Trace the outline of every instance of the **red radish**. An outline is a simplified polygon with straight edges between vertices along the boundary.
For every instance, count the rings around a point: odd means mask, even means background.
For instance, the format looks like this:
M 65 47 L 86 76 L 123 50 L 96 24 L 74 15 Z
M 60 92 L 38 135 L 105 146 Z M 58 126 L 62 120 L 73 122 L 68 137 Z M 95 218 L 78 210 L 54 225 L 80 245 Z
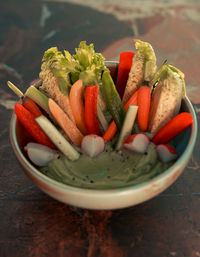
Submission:
M 85 117 L 86 127 L 90 135 L 91 134 L 101 135 L 101 131 L 99 126 L 97 114 L 97 104 L 98 90 L 98 86 L 96 85 L 92 86 L 87 86 L 85 92 Z
M 134 134 L 130 136 L 124 141 L 124 145 L 123 145 L 126 149 L 139 153 L 145 153 L 150 142 L 149 138 L 144 134 L 140 133 L 136 134 Z
M 115 135 L 117 131 L 117 127 L 114 121 L 112 121 L 109 127 L 103 136 L 104 140 L 107 141 L 113 140 L 112 139 Z M 137 105 L 137 102 L 138 90 L 137 90 L 128 101 L 124 106 L 125 110 L 126 112 L 128 108 L 131 105 Z
M 32 99 L 28 98 L 23 102 L 23 106 L 33 114 L 34 118 L 38 117 L 38 116 L 42 115 L 42 113 L 37 105 Z
M 82 82 L 82 80 L 78 80 L 72 85 L 69 96 L 69 100 L 72 111 L 75 121 L 76 124 L 79 130 L 85 135 L 87 134 L 87 131 L 85 123 L 84 107 L 83 100 L 84 86 Z
M 170 146 L 165 144 L 161 144 L 156 146 L 156 150 L 158 155 L 158 159 L 163 162 L 166 163 L 170 161 L 175 160 L 178 156 L 178 154 L 173 147 Z
M 105 142 L 103 138 L 99 136 L 92 134 L 91 134 L 84 137 L 81 144 L 81 148 L 82 152 L 86 154 L 91 157 L 95 157 L 104 151 L 105 147 Z
M 179 114 L 172 119 L 162 127 L 157 132 L 152 139 L 152 142 L 155 144 L 163 144 L 167 143 L 172 139 L 178 134 L 182 131 L 184 130 L 191 125 L 192 125 L 193 121 L 193 118 L 191 114 L 186 112 L 183 112 Z
M 116 88 L 121 98 L 122 99 L 126 85 L 128 78 L 129 73 L 132 65 L 132 61 L 134 56 L 134 53 L 132 52 L 122 52 L 120 55 L 118 70 L 117 77 Z
M 48 137 L 39 126 L 35 120 L 35 119 L 32 113 L 25 108 L 22 104 L 18 103 L 16 103 L 14 109 L 15 113 L 18 119 L 23 126 L 35 140 L 39 143 L 55 149 L 55 147 Z
M 151 99 L 151 91 L 150 87 L 145 86 L 141 86 L 138 91 L 137 104 L 138 102 L 138 125 L 141 131 L 145 132 L 147 130 L 149 118 L 149 114 Z

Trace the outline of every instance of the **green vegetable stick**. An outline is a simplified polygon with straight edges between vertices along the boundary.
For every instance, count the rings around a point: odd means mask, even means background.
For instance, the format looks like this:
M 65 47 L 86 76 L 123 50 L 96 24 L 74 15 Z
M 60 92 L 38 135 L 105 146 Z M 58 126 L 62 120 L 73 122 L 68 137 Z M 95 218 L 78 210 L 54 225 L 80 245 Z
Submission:
M 27 90 L 25 94 L 25 96 L 29 97 L 30 98 L 36 103 L 43 109 L 51 116 L 51 115 L 48 105 L 48 97 L 36 88 L 34 86 L 30 86 Z
M 104 131 L 106 131 L 108 129 L 109 125 L 104 115 L 103 111 L 102 111 L 100 106 L 98 102 L 97 104 L 97 111 L 98 119 Z
M 125 116 L 125 110 L 115 86 L 109 71 L 104 71 L 102 78 L 102 89 L 104 97 L 105 100 L 109 111 L 113 118 L 119 130 L 121 129 Z
M 126 114 L 124 121 L 123 126 L 120 133 L 116 148 L 118 150 L 122 147 L 124 140 L 130 135 L 134 124 L 138 109 L 138 106 L 134 105 L 130 105 Z

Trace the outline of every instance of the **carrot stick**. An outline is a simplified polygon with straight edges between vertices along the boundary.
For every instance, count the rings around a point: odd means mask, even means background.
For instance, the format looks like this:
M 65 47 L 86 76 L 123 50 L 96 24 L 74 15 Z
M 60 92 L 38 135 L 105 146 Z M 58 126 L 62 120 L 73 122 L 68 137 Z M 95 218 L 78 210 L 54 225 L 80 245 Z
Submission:
M 34 118 L 35 118 L 41 115 L 42 113 L 39 108 L 33 100 L 29 98 L 28 98 L 23 102 L 23 106 L 33 114 Z
M 178 134 L 182 131 L 186 129 L 188 127 L 193 123 L 193 118 L 191 114 L 186 112 L 183 112 L 179 114 L 172 119 L 162 127 L 157 132 L 152 139 L 152 142 L 155 144 L 163 144 L 167 143 L 172 139 Z
M 117 128 L 116 124 L 113 120 L 103 136 L 104 140 L 107 141 L 113 140 L 112 139 L 115 135 L 116 134 L 118 129 Z M 128 101 L 124 106 L 125 111 L 127 111 L 129 106 L 132 105 L 137 105 L 137 100 L 138 90 L 137 90 Z
M 109 141 L 112 140 L 112 139 L 115 135 L 116 134 L 118 129 L 117 128 L 115 121 L 112 121 L 110 125 L 106 131 L 103 136 L 103 138 L 105 141 Z
M 121 99 L 122 99 L 126 85 L 128 78 L 129 73 L 132 65 L 132 62 L 134 54 L 133 52 L 122 52 L 120 55 L 118 70 L 117 77 L 116 88 L 119 94 Z
M 67 136 L 75 145 L 80 146 L 82 141 L 83 137 L 82 133 L 81 133 L 74 123 L 67 115 L 57 104 L 53 99 L 49 98 L 48 102 L 49 108 L 52 114 L 56 120 Z
M 126 111 L 127 111 L 129 106 L 132 105 L 138 105 L 138 99 L 137 101 L 138 93 L 138 89 L 127 102 L 124 106 L 125 110 Z
M 86 87 L 85 96 L 85 120 L 87 129 L 90 135 L 91 134 L 101 135 L 101 131 L 99 126 L 97 114 L 97 104 L 98 90 L 98 86 L 94 85 L 95 86 L 88 86 Z
M 149 87 L 145 86 L 141 86 L 138 90 L 138 99 L 137 97 L 138 104 L 138 125 L 141 131 L 145 132 L 146 131 L 148 126 L 149 114 L 151 99 L 151 90 Z
M 20 103 L 16 103 L 14 109 L 15 113 L 19 121 L 22 125 L 37 142 L 39 143 L 55 149 L 55 147 L 54 145 L 43 131 L 39 126 L 35 120 L 34 117 L 34 115 L 21 104 Z
M 78 80 L 72 85 L 69 96 L 69 100 L 72 111 L 75 121 L 76 124 L 79 130 L 85 135 L 87 134 L 87 131 L 85 121 L 84 108 L 83 99 L 84 87 L 82 81 L 83 80 Z

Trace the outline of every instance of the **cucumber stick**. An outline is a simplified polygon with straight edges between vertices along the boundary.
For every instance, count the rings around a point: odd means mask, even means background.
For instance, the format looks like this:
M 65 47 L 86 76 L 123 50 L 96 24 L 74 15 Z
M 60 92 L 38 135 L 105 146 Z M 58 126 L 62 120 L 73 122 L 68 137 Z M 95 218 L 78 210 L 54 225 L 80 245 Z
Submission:
M 130 135 L 134 124 L 138 109 L 138 106 L 132 105 L 131 104 L 128 108 L 123 125 L 121 130 L 120 133 L 116 148 L 118 150 L 122 147 L 123 143 L 128 136 Z
M 33 86 L 30 86 L 27 90 L 25 94 L 25 96 L 26 96 L 30 98 L 36 103 L 51 116 L 51 115 L 48 105 L 48 97 L 39 90 Z
M 78 151 L 76 151 L 73 147 L 64 137 L 50 121 L 43 115 L 41 115 L 35 119 L 38 124 L 45 133 L 57 147 L 61 152 L 71 160 L 74 161 L 78 159 L 80 155 Z

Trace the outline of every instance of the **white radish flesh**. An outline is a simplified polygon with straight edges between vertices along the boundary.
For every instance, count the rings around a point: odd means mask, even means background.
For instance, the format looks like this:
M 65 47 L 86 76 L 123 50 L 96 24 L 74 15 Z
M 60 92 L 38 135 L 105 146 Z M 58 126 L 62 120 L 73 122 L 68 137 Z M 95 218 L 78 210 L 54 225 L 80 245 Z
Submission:
M 138 109 L 138 106 L 132 105 L 131 104 L 128 108 L 125 119 L 123 125 L 122 129 L 121 130 L 116 149 L 119 150 L 122 146 L 125 139 L 130 135 L 134 124 Z
M 31 143 L 33 142 L 29 143 L 25 146 L 25 151 L 26 149 L 29 158 L 35 165 L 40 166 L 45 166 L 49 163 L 48 162 L 54 159 L 59 158 L 59 154 L 58 151 L 52 149 L 48 147 L 37 143 Z
M 144 154 L 147 150 L 148 146 L 150 142 L 149 138 L 144 134 L 140 133 L 138 134 L 132 135 L 127 138 L 124 143 L 124 147 L 129 150 L 139 153 L 143 153 Z
M 175 149 L 168 145 L 162 144 L 156 146 L 156 150 L 158 155 L 158 159 L 164 163 L 166 163 L 170 161 L 174 160 L 178 157 L 178 153 L 175 150 Z
M 103 138 L 99 136 L 91 134 L 86 136 L 85 136 L 82 141 L 81 148 L 82 152 L 86 154 L 91 157 L 95 157 L 97 156 L 104 151 L 105 147 L 105 143 Z

